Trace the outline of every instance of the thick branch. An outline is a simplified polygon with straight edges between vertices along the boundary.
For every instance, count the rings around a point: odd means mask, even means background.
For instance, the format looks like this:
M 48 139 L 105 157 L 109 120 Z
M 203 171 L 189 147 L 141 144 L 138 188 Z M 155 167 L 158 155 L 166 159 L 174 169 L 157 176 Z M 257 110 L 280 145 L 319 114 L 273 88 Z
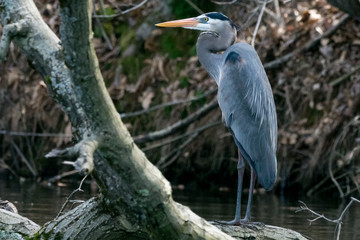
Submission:
M 163 108 L 180 104 L 184 104 L 190 102 L 194 102 L 198 100 L 202 99 L 209 95 L 211 95 L 217 92 L 217 89 L 212 89 L 214 90 L 210 90 L 202 95 L 183 100 L 181 100 L 170 102 L 165 103 L 154 106 L 147 109 L 142 110 L 134 112 L 128 113 L 121 113 L 120 115 L 122 119 L 130 117 L 133 117 L 148 113 L 152 111 L 154 111 Z
M 21 21 L 15 23 L 9 24 L 4 26 L 2 35 L 0 43 L 0 63 L 5 60 L 6 60 L 6 56 L 10 46 L 10 44 L 12 40 L 15 36 L 19 36 L 19 37 L 23 36 L 28 32 L 29 28 L 28 23 L 27 25 L 27 20 L 19 20 Z
M 164 146 L 175 142 L 190 135 L 197 134 L 198 134 L 208 129 L 219 125 L 223 123 L 220 121 L 218 122 L 210 123 L 198 128 L 197 128 L 179 136 L 173 137 L 175 138 L 168 139 L 162 142 L 149 146 L 145 147 L 147 148 L 142 148 L 142 151 L 146 152 L 154 149 L 159 148 Z
M 15 213 L 2 209 L 0 209 L 0 230 L 3 230 L 7 232 L 11 232 L 18 233 L 22 235 L 31 235 L 37 232 L 40 228 L 40 226 L 28 219 L 19 215 L 19 214 Z
M 75 145 L 75 146 L 67 148 L 63 150 L 58 150 L 54 149 L 45 156 L 45 157 L 49 158 L 54 157 L 65 157 L 76 158 L 76 162 L 69 162 L 67 161 L 64 163 L 69 164 L 74 166 L 76 170 L 80 171 L 83 173 L 87 174 L 93 171 L 94 167 L 94 153 L 96 149 L 97 149 L 99 144 L 98 139 L 97 141 L 95 137 L 92 137 L 84 139 Z
M 14 34 L 14 30 L 10 31 L 12 38 L 12 42 L 18 46 L 27 56 L 36 70 L 40 73 L 48 87 L 49 91 L 52 96 L 61 106 L 67 113 L 72 123 L 72 126 L 76 128 L 79 135 L 83 135 L 87 126 L 87 122 L 84 110 L 82 109 L 74 90 L 74 86 L 70 70 L 65 62 L 63 51 L 60 41 L 56 35 L 52 32 L 48 25 L 43 21 L 41 16 L 33 1 L 24 1 L 16 0 L 10 1 L 0 0 L 0 20 L 5 29 L 9 26 L 9 30 L 13 29 L 22 30 L 20 33 L 28 29 L 27 34 Z M 3 46 L 7 47 L 9 41 L 9 37 L 5 37 Z

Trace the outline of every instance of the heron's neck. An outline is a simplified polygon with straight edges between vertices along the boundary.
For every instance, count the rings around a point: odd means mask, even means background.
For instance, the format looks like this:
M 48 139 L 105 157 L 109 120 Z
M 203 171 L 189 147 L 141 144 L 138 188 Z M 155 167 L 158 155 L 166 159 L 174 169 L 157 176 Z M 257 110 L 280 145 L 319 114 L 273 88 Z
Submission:
M 216 54 L 219 52 L 224 51 L 235 42 L 235 36 L 222 34 L 217 34 L 210 32 L 204 32 L 200 34 L 197 43 L 197 53 L 199 60 L 202 65 L 212 77 L 213 77 L 217 84 L 219 84 L 220 73 L 220 69 L 222 66 L 222 62 L 223 58 L 222 54 Z

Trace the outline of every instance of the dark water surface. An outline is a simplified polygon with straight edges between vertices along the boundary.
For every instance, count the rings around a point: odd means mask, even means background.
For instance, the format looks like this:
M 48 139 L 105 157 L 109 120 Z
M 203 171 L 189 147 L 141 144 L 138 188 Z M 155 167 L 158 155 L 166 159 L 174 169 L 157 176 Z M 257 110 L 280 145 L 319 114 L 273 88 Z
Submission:
M 274 225 L 295 230 L 312 239 L 323 240 L 333 239 L 334 234 L 335 224 L 329 223 L 323 220 L 319 220 L 315 222 L 310 226 L 307 220 L 314 217 L 308 213 L 294 213 L 299 207 L 298 200 L 303 200 L 312 209 L 332 219 L 337 219 L 347 203 L 336 199 L 304 198 L 294 199 L 288 198 L 281 198 L 272 194 L 256 194 L 253 201 L 252 216 L 252 220 L 263 222 L 270 225 Z M 20 214 L 28 218 L 41 225 L 51 220 L 56 216 L 67 197 L 77 186 L 66 185 L 62 187 L 48 187 L 30 183 L 18 184 L 0 181 L 0 198 L 4 200 L 8 200 L 14 203 L 18 209 Z M 235 193 L 231 192 L 208 193 L 204 193 L 181 191 L 175 191 L 173 195 L 174 199 L 179 202 L 190 207 L 194 212 L 208 220 L 232 220 L 235 209 Z M 341 235 L 341 239 L 352 240 L 360 240 L 360 204 L 354 203 L 344 217 Z M 84 192 L 75 194 L 73 199 L 80 200 L 85 200 L 96 194 L 91 192 L 89 183 L 85 183 L 83 187 Z M 243 201 L 243 212 L 245 212 L 245 207 L 246 201 Z

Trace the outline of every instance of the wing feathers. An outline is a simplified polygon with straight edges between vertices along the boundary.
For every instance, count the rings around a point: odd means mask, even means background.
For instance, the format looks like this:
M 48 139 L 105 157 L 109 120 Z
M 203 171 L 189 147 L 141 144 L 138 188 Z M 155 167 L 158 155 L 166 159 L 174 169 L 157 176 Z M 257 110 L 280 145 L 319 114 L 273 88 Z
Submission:
M 235 138 L 235 142 L 247 161 L 255 170 L 258 174 L 260 183 L 267 189 L 271 188 L 276 178 L 276 154 L 277 124 L 275 107 L 271 88 L 264 69 L 256 52 L 251 46 L 245 43 L 240 43 L 232 46 L 224 52 L 224 64 L 222 68 L 221 79 L 218 80 L 219 84 L 219 104 L 226 123 Z

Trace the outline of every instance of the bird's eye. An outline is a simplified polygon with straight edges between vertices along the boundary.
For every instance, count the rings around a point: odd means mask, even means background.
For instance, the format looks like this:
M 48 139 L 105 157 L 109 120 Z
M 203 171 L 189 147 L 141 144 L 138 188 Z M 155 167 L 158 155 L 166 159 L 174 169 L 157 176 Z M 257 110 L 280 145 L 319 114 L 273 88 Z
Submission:
M 204 17 L 203 21 L 204 20 L 206 22 L 208 22 L 209 18 L 208 17 Z

